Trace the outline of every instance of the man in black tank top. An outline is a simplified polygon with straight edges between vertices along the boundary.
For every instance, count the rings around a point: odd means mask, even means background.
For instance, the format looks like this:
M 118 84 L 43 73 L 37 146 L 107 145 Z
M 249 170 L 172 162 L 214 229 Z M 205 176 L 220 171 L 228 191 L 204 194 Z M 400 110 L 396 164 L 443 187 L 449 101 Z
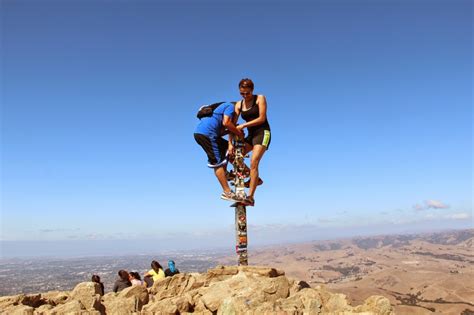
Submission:
M 269 147 L 271 140 L 271 135 L 270 126 L 267 117 L 267 105 L 265 95 L 253 95 L 253 91 L 254 87 L 253 82 L 249 79 L 242 79 L 239 83 L 239 91 L 243 99 L 236 104 L 235 109 L 236 114 L 235 123 L 240 113 L 246 122 L 236 127 L 241 130 L 247 128 L 248 133 L 245 139 L 246 145 L 246 152 L 252 151 L 250 170 L 250 180 L 246 184 L 249 189 L 247 200 L 247 204 L 253 206 L 255 202 L 254 197 L 257 185 L 264 183 L 259 176 L 259 171 L 258 166 L 264 154 Z

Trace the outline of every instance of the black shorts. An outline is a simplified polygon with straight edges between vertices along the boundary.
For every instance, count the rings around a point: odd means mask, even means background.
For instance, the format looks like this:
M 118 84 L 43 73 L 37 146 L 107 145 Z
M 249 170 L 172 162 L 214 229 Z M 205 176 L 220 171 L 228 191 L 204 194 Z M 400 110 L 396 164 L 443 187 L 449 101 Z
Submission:
M 245 138 L 245 142 L 251 145 L 252 146 L 257 145 L 261 145 L 265 146 L 268 151 L 271 141 L 271 134 L 270 130 L 266 129 L 262 129 L 255 132 L 251 133 Z
M 194 137 L 196 141 L 203 149 L 207 155 L 208 159 L 208 167 L 215 168 L 225 165 L 227 162 L 226 156 L 228 148 L 228 141 L 221 137 L 213 138 L 207 136 L 202 134 L 194 133 Z

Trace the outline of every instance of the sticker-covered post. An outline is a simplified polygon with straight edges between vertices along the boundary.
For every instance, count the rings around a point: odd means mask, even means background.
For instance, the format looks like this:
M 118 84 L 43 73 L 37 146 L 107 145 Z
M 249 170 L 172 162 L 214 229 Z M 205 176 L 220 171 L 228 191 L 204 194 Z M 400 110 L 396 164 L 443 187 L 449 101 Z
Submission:
M 236 203 L 233 205 L 235 208 L 235 218 L 236 240 L 236 250 L 238 257 L 238 265 L 248 265 L 248 258 L 247 247 L 248 243 L 247 230 L 247 225 L 246 206 L 242 203 Z M 235 191 L 237 196 L 243 200 L 246 198 L 244 181 L 245 179 L 246 166 L 244 160 L 244 144 L 242 140 L 234 138 L 234 159 L 233 164 L 235 177 L 234 180 Z

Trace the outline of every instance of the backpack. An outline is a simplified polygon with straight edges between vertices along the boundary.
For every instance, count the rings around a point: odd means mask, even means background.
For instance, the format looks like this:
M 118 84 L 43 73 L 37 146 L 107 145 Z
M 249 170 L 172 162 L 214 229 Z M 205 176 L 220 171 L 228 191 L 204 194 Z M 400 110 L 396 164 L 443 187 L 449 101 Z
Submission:
M 214 111 L 217 107 L 226 102 L 220 102 L 209 105 L 204 105 L 200 107 L 198 111 L 196 116 L 200 119 L 204 117 L 210 117 L 212 116 Z

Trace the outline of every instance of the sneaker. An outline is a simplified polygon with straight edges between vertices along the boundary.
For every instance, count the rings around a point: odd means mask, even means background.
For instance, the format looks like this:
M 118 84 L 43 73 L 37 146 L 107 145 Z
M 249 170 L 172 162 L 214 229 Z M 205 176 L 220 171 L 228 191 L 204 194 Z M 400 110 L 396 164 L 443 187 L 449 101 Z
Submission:
M 223 192 L 221 195 L 221 199 L 227 200 L 229 201 L 238 202 L 243 201 L 232 191 L 228 191 L 230 192 Z
M 245 201 L 243 201 L 245 205 L 250 206 L 254 206 L 255 202 L 254 198 L 252 196 L 248 196 L 243 200 Z
M 245 182 L 244 185 L 245 188 L 249 188 L 250 186 L 250 180 L 249 180 Z M 261 185 L 263 184 L 263 180 L 259 177 L 258 179 L 257 186 Z

